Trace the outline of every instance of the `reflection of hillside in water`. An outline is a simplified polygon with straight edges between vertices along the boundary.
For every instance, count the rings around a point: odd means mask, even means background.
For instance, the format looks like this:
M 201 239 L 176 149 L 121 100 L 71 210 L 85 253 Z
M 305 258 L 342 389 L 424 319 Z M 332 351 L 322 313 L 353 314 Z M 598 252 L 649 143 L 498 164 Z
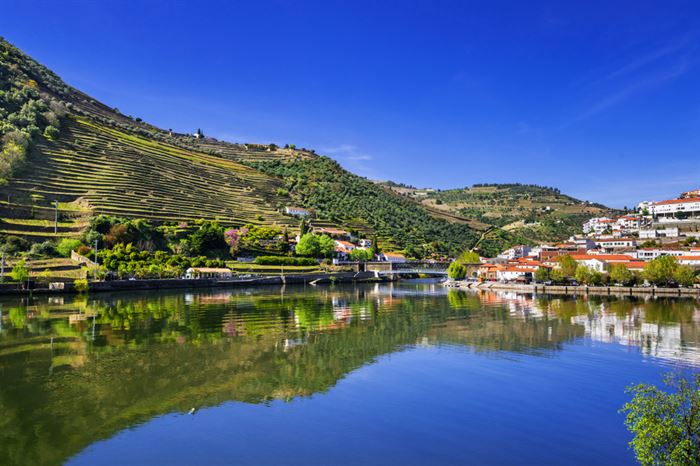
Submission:
M 380 284 L 368 286 L 239 290 L 202 293 L 120 294 L 78 298 L 3 299 L 0 335 L 0 396 L 1 428 L 7 441 L 0 442 L 0 464 L 58 464 L 92 442 L 163 413 L 176 412 L 233 401 L 259 403 L 310 395 L 328 390 L 349 373 L 381 356 L 418 343 L 460 345 L 477 351 L 498 354 L 503 351 L 543 355 L 551 354 L 573 339 L 588 336 L 594 339 L 619 338 L 607 341 L 641 346 L 644 353 L 656 356 L 670 354 L 684 361 L 697 362 L 697 312 L 694 301 L 637 301 L 597 299 L 535 298 L 519 295 L 454 292 L 433 284 L 415 286 Z

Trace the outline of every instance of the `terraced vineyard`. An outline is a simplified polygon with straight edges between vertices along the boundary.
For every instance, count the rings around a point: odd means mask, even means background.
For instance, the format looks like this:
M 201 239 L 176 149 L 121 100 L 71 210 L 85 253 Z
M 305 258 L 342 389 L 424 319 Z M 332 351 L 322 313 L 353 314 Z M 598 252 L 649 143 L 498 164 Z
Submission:
M 59 236 L 76 235 L 85 223 L 79 220 L 81 216 L 101 213 L 171 222 L 191 221 L 201 218 L 220 221 L 225 224 L 238 225 L 245 223 L 295 226 L 296 221 L 280 212 L 284 204 L 291 202 L 275 191 L 283 186 L 280 181 L 232 160 L 187 150 L 135 136 L 82 119 L 77 119 L 66 122 L 59 142 L 41 141 L 30 155 L 26 166 L 10 184 L 0 190 L 0 199 L 10 199 L 11 205 L 4 201 L 1 233 L 28 236 L 53 237 L 53 200 L 60 200 L 59 210 L 62 220 L 59 224 Z

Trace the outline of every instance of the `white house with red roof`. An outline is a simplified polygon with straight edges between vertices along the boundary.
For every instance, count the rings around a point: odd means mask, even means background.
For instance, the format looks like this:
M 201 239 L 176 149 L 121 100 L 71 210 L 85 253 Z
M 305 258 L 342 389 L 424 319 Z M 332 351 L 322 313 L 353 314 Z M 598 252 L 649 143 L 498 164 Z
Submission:
M 596 239 L 595 242 L 596 246 L 608 252 L 618 249 L 631 249 L 636 248 L 637 242 L 635 238 L 606 238 L 602 239 Z
M 689 219 L 700 219 L 700 197 L 692 197 L 694 198 L 676 199 L 662 201 L 651 204 L 650 212 L 659 222 L 670 221 L 675 221 Z
M 682 256 L 677 256 L 678 263 L 682 265 L 692 266 L 690 267 L 696 268 L 700 267 L 700 255 L 684 255 Z

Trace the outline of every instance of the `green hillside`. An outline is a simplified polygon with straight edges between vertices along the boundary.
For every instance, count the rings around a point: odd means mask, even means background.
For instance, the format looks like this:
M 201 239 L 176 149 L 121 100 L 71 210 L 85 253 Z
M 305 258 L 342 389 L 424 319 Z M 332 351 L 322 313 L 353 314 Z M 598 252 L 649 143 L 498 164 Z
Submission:
M 426 209 L 472 219 L 475 227 L 495 227 L 510 233 L 512 237 L 518 237 L 526 242 L 537 241 L 557 241 L 580 232 L 582 223 L 591 217 L 614 214 L 614 211 L 602 205 L 580 200 L 561 193 L 557 188 L 523 184 L 482 184 L 460 189 L 439 190 L 431 189 L 421 189 L 392 183 L 383 184 L 397 193 L 421 203 Z

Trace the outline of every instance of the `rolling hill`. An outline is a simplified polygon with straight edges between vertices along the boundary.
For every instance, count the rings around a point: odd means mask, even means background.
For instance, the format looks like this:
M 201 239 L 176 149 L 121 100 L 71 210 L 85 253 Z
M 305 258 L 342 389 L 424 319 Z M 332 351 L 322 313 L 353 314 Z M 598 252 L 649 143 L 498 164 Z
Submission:
M 381 248 L 407 251 L 410 255 L 455 254 L 478 243 L 484 253 L 493 254 L 508 244 L 521 241 L 520 235 L 501 229 L 516 221 L 525 210 L 504 212 L 495 220 L 487 205 L 460 201 L 460 189 L 421 196 L 417 192 L 406 194 L 386 185 L 380 185 L 344 170 L 337 162 L 308 150 L 257 144 L 238 144 L 161 129 L 109 107 L 63 82 L 58 76 L 9 43 L 0 38 L 0 230 L 0 242 L 14 235 L 37 241 L 80 236 L 92 216 L 100 214 L 146 219 L 156 223 L 182 223 L 202 219 L 216 221 L 225 226 L 275 225 L 293 232 L 298 226 L 298 219 L 284 214 L 284 206 L 304 206 L 314 212 L 313 224 L 321 226 L 333 225 L 378 238 Z M 487 229 L 494 230 L 484 239 L 481 234 Z M 584 214 L 591 215 L 599 210 L 596 206 Z M 542 202 L 530 199 L 534 207 Z
M 389 182 L 380 183 L 395 192 L 418 202 L 431 212 L 441 212 L 447 215 L 469 218 L 475 228 L 493 228 L 509 232 L 514 237 L 519 237 L 525 241 L 557 241 L 580 232 L 582 223 L 593 216 L 613 215 L 619 212 L 602 205 L 580 200 L 564 194 L 555 188 L 528 184 L 480 184 L 460 189 L 439 190 L 435 189 L 421 189 Z

